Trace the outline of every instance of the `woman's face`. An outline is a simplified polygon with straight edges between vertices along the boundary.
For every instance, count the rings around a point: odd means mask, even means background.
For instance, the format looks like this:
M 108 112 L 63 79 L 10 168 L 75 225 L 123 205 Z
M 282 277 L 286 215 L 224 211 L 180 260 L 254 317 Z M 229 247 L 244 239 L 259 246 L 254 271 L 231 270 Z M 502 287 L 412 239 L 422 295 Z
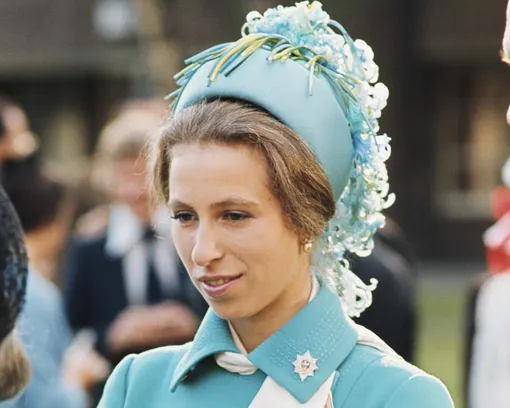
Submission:
M 173 234 L 176 248 L 186 267 L 191 278 L 209 304 L 217 314 L 228 320 L 250 318 L 264 311 L 271 313 L 291 302 L 302 301 L 296 298 L 309 282 L 309 256 L 300 249 L 300 240 L 297 234 L 289 228 L 279 202 L 272 193 L 270 189 L 266 163 L 263 156 L 252 147 L 244 145 L 181 145 L 173 147 L 169 179 L 170 189 L 169 204 L 173 219 Z

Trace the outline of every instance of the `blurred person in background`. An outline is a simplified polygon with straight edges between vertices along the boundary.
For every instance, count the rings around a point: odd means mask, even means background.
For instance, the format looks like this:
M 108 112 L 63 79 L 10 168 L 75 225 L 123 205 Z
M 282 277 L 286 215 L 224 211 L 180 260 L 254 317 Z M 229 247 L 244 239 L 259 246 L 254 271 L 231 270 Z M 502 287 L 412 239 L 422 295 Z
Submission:
M 484 306 L 479 307 L 478 302 L 481 289 L 489 278 L 493 275 L 510 271 L 510 157 L 502 168 L 502 177 L 503 185 L 496 187 L 493 192 L 491 197 L 492 215 L 495 222 L 483 235 L 483 241 L 486 251 L 487 271 L 483 272 L 476 276 L 469 287 L 465 321 L 467 334 L 466 339 L 464 365 L 464 381 L 466 401 L 469 401 L 468 393 L 470 388 L 469 385 L 473 368 L 474 339 L 477 332 L 477 313 L 482 313 L 481 310 Z M 477 355 L 480 355 L 479 345 L 476 349 Z M 478 356 L 474 361 L 479 361 Z
M 36 139 L 30 130 L 27 116 L 21 107 L 7 97 L 0 95 L 0 181 L 2 164 L 7 160 L 12 159 L 21 159 L 34 152 L 37 147 Z
M 506 314 L 500 312 L 510 306 L 508 301 L 510 290 L 510 157 L 503 167 L 502 172 L 503 185 L 496 188 L 492 195 L 492 212 L 495 222 L 483 235 L 483 241 L 486 248 L 486 252 L 488 271 L 476 277 L 469 291 L 466 318 L 467 335 L 465 361 L 465 374 L 466 396 L 468 403 L 468 407 L 475 408 L 491 403 L 496 407 L 505 406 L 510 395 L 507 391 L 507 381 L 510 377 L 510 367 L 506 367 L 503 362 L 507 360 L 510 347 L 500 341 L 510 335 L 510 320 Z
M 13 399 L 0 404 L 1 408 L 79 408 L 88 406 L 86 390 L 109 374 L 108 364 L 92 350 L 71 348 L 72 334 L 65 316 L 62 299 L 58 289 L 52 282 L 55 272 L 55 260 L 62 249 L 68 234 L 72 204 L 64 184 L 53 178 L 44 171 L 37 159 L 32 158 L 10 164 L 4 178 L 4 185 L 20 218 L 24 233 L 27 250 L 30 261 L 30 270 L 28 278 L 26 302 L 19 325 L 19 332 L 32 366 L 32 379 L 25 391 Z
M 489 267 L 492 273 L 480 286 L 479 290 L 473 292 L 471 309 L 472 321 L 472 344 L 467 343 L 471 353 L 468 363 L 469 376 L 468 381 L 468 408 L 507 408 L 510 403 L 510 269 L 510 202 L 508 189 L 501 188 L 495 191 L 493 209 L 498 220 L 485 234 L 484 241 L 488 249 L 487 251 Z M 510 1 L 507 6 L 505 31 L 502 43 L 502 60 L 510 65 Z M 503 179 L 506 185 L 508 181 L 508 162 L 503 169 Z M 510 107 L 507 114 L 507 120 L 510 126 Z
M 189 279 L 174 249 L 169 230 L 170 222 L 167 211 L 158 209 L 151 211 L 146 185 L 145 171 L 146 161 L 141 153 L 151 133 L 161 124 L 162 116 L 156 111 L 135 105 L 123 110 L 103 131 L 100 137 L 95 172 L 95 177 L 107 192 L 111 200 L 111 205 L 94 209 L 79 222 L 81 233 L 71 246 L 66 274 L 66 302 L 69 321 L 75 330 L 92 329 L 96 335 L 95 348 L 114 365 L 127 354 L 169 344 L 182 344 L 192 339 L 207 306 Z
M 505 186 L 498 187 L 493 191 L 492 200 L 492 210 L 495 223 L 483 234 L 483 241 L 486 249 L 487 271 L 476 276 L 469 288 L 466 315 L 465 376 L 465 385 L 467 406 L 471 408 L 483 407 L 492 402 L 494 407 L 501 407 L 506 406 L 506 398 L 510 396 L 504 391 L 507 387 L 506 380 L 510 378 L 510 370 L 505 364 L 510 347 L 502 344 L 501 340 L 510 334 L 510 321 L 503 311 L 510 305 L 507 300 L 510 287 L 510 192 L 507 184 L 506 173 L 510 170 L 508 161 L 503 170 L 503 179 Z
M 15 328 L 16 322 L 24 304 L 28 266 L 28 260 L 23 238 L 22 228 L 17 215 L 8 197 L 0 184 L 0 401 L 12 398 L 26 387 L 30 379 L 31 374 L 29 360 L 17 335 Z
M 3 164 L 8 160 L 15 159 L 21 159 L 35 150 L 37 146 L 36 140 L 29 130 L 27 117 L 19 106 L 4 95 L 0 95 L 0 401 L 11 398 L 24 389 L 28 383 L 31 374 L 29 361 L 15 328 L 18 316 L 23 308 L 24 303 L 28 269 L 28 261 L 21 224 L 9 198 L 2 187 Z
M 111 162 L 113 154 L 110 150 L 115 147 L 107 146 L 108 142 L 100 142 L 92 159 L 88 174 L 80 183 L 77 201 L 77 219 L 74 226 L 75 237 L 86 238 L 97 238 L 104 234 L 108 226 L 110 215 L 112 213 L 110 204 L 115 198 L 115 193 L 110 185 L 112 170 Z M 147 99 L 132 99 L 123 103 L 113 117 L 127 117 L 130 113 L 134 113 L 139 117 L 144 117 L 144 123 L 149 117 L 151 122 L 148 126 L 157 126 L 167 112 L 168 104 L 160 98 L 149 98 Z M 132 149 L 137 150 L 143 144 L 141 139 L 139 145 Z M 139 127 L 147 126 L 142 123 Z M 120 143 L 115 140 L 114 145 Z M 122 196 L 118 199 L 122 202 Z

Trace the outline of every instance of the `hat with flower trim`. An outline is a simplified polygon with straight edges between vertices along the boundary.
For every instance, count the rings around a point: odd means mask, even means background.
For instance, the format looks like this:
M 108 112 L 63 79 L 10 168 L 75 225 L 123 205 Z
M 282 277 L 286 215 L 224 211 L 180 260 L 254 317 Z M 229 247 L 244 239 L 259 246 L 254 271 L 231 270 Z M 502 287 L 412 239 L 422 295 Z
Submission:
M 379 134 L 378 120 L 389 96 L 387 87 L 378 81 L 379 70 L 371 48 L 362 40 L 354 41 L 339 23 L 330 19 L 319 2 L 302 1 L 291 7 L 278 6 L 267 10 L 263 15 L 257 12 L 250 12 L 242 29 L 242 37 L 237 41 L 214 46 L 185 61 L 187 67 L 175 76 L 179 88 L 170 95 L 174 112 L 178 112 L 205 99 L 231 98 L 245 101 L 265 109 L 303 138 L 314 152 L 328 177 L 337 200 L 337 211 L 320 240 L 317 251 L 318 267 L 326 270 L 333 279 L 329 283 L 335 286 L 349 315 L 357 316 L 370 305 L 375 282 L 366 285 L 352 273 L 345 255 L 349 252 L 362 256 L 369 255 L 374 245 L 373 235 L 386 221 L 381 211 L 392 204 L 395 195 L 389 193 L 388 177 L 385 162 L 391 154 L 388 136 Z

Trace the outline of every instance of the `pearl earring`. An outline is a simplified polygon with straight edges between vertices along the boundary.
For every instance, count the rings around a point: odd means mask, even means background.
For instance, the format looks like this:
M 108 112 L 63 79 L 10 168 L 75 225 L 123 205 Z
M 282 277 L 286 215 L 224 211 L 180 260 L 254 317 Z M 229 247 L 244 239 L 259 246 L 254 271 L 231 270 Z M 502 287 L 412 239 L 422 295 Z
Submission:
M 313 250 L 313 241 L 311 239 L 307 239 L 304 244 L 304 248 L 305 252 L 311 253 Z

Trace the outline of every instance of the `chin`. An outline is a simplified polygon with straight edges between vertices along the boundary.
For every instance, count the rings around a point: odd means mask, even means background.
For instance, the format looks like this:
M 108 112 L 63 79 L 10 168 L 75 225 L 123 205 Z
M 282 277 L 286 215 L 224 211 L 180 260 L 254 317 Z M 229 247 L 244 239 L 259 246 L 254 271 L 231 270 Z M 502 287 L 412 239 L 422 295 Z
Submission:
M 223 319 L 228 320 L 234 320 L 248 318 L 254 314 L 244 310 L 239 301 L 229 301 L 223 302 L 209 301 L 209 306 L 213 309 L 215 313 Z

